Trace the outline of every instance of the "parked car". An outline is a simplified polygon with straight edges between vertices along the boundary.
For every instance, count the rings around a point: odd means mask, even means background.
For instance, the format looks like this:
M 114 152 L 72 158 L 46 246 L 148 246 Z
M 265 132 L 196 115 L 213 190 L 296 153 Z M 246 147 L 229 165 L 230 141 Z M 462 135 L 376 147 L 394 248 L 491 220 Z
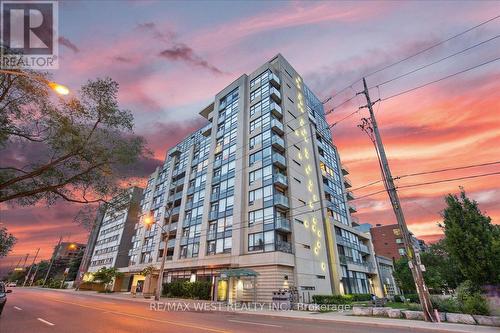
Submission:
M 7 287 L 17 287 L 17 282 L 11 282 L 7 284 Z
M 0 282 L 0 316 L 2 312 L 4 307 L 7 300 L 7 295 L 5 294 L 12 292 L 12 290 L 6 290 L 5 284 L 2 282 Z

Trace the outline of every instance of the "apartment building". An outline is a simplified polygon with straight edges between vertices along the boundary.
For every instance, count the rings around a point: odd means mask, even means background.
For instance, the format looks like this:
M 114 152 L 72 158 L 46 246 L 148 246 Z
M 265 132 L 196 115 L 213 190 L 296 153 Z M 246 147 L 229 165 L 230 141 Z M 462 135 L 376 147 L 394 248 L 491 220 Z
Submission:
M 146 267 L 153 265 L 158 269 L 164 255 L 167 259 L 164 282 L 180 279 L 213 281 L 213 299 L 224 301 L 270 301 L 274 291 L 282 289 L 296 290 L 301 301 L 308 302 L 313 294 L 370 293 L 382 294 L 369 234 L 356 230 L 349 215 L 356 210 L 347 200 L 354 198 L 347 188 L 353 186 L 347 177 L 348 171 L 341 163 L 324 112 L 323 105 L 283 56 L 278 55 L 250 74 L 244 74 L 217 94 L 213 102 L 200 112 L 208 124 L 185 139 L 167 152 L 163 167 L 157 169 L 150 177 L 141 202 L 141 218 L 137 225 L 126 273 L 132 287 L 148 285 L 154 288 L 158 273 L 145 277 L 139 273 Z M 154 219 L 153 225 L 144 224 L 145 219 Z
M 369 230 L 372 237 L 375 253 L 382 256 L 396 260 L 406 256 L 406 251 L 401 230 L 397 224 L 385 225 L 378 224 L 374 227 L 370 226 Z M 412 244 L 415 250 L 421 252 L 427 251 L 427 246 L 424 241 L 417 238 L 411 233 Z
M 87 275 L 94 273 L 103 267 L 114 267 L 118 268 L 127 267 L 129 262 L 129 252 L 132 242 L 132 238 L 135 232 L 135 226 L 137 222 L 142 196 L 142 189 L 137 187 L 131 187 L 125 194 L 113 199 L 109 208 L 98 214 L 99 220 L 97 220 L 90 234 L 89 245 L 93 244 L 86 253 L 87 257 L 82 263 L 86 269 Z M 128 289 L 126 285 L 124 289 Z

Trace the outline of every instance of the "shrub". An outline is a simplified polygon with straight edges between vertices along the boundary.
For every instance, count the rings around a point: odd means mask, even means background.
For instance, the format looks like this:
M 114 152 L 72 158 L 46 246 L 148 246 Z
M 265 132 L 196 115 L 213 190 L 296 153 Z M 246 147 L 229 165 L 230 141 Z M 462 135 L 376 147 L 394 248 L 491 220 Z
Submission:
M 418 294 L 406 294 L 404 295 L 405 299 L 409 300 L 410 303 L 420 303 L 419 297 Z
M 346 295 L 313 295 L 312 298 L 314 303 L 321 305 L 326 304 L 349 304 L 351 301 L 352 297 L 346 297 Z
M 193 282 L 177 280 L 170 283 L 164 284 L 163 289 L 163 295 L 169 297 L 191 298 L 198 299 L 209 300 L 211 292 L 211 282 L 207 281 L 197 281 Z
M 370 294 L 349 294 L 344 296 L 351 298 L 353 302 L 354 301 L 356 302 L 363 301 L 369 301 L 372 299 L 372 295 Z
M 439 312 L 443 312 L 460 313 L 460 307 L 457 301 L 453 298 L 449 298 L 445 299 L 437 298 L 432 297 L 431 300 L 433 308 L 437 309 Z
M 482 315 L 489 315 L 490 313 L 487 301 L 482 295 L 478 293 L 474 293 L 466 298 L 461 305 L 462 312 L 467 314 Z

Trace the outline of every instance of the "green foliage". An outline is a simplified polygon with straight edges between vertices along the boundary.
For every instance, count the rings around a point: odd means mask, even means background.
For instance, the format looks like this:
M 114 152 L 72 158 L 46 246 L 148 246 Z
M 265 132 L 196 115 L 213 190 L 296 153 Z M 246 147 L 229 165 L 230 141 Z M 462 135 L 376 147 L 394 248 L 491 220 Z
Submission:
M 62 284 L 62 281 L 64 280 L 56 279 L 48 279 L 45 285 L 44 284 L 44 288 L 59 289 L 66 289 L 66 284 Z M 42 283 L 43 285 L 43 281 L 42 279 Z
M 491 218 L 482 214 L 479 209 L 476 201 L 470 200 L 462 189 L 459 197 L 455 195 L 448 195 L 445 200 L 447 205 L 443 214 L 444 219 L 445 247 L 451 258 L 455 260 L 457 266 L 464 278 L 471 281 L 474 285 L 479 286 L 487 284 L 496 284 L 500 283 L 500 226 L 491 223 Z
M 443 299 L 436 297 L 432 297 L 431 300 L 434 309 L 436 309 L 440 312 L 460 313 L 460 307 L 456 299 L 452 298 Z
M 120 272 L 114 267 L 109 268 L 103 267 L 102 266 L 93 276 L 93 281 L 97 283 L 104 284 L 109 284 L 115 277 L 119 277 L 123 275 L 124 274 Z
M 405 294 L 404 297 L 409 303 L 420 303 L 418 294 Z
M 121 188 L 122 183 L 127 177 L 125 170 L 147 154 L 144 139 L 133 133 L 134 120 L 131 112 L 120 108 L 117 100 L 119 87 L 118 83 L 109 78 L 88 81 L 79 92 L 75 92 L 66 98 L 53 98 L 54 94 L 42 80 L 51 80 L 45 73 L 27 73 L 36 76 L 38 80 L 26 76 L 0 73 L 0 154 L 16 151 L 16 159 L 4 155 L 6 163 L 0 171 L 0 202 L 5 202 L 29 205 L 42 201 L 50 205 L 59 200 L 88 204 L 105 201 L 123 192 Z
M 0 227 L 0 258 L 6 256 L 12 249 L 17 240 L 12 234 L 8 233 L 6 228 L 2 227 L 1 229 Z
M 490 311 L 487 301 L 481 294 L 479 289 L 470 281 L 464 281 L 457 289 L 456 296 L 445 299 L 436 298 L 436 297 L 431 298 L 434 308 L 435 308 L 442 312 L 462 313 L 478 315 L 489 315 Z
M 164 284 L 162 294 L 168 297 L 189 298 L 206 300 L 210 300 L 211 288 L 211 282 L 207 281 L 197 281 L 193 282 L 177 280 L 170 283 Z
M 145 276 L 149 276 L 153 274 L 155 270 L 155 267 L 152 265 L 146 267 L 141 271 L 141 275 Z
M 313 295 L 312 298 L 314 303 L 319 305 L 336 304 L 348 304 L 352 303 L 353 299 L 352 295 Z

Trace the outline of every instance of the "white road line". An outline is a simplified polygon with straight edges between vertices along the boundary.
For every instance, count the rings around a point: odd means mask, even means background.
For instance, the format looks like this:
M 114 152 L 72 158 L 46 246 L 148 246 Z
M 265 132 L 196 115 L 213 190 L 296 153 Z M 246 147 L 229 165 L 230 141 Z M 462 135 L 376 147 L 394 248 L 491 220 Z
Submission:
M 38 320 L 50 326 L 54 326 L 55 324 L 52 323 L 45 320 L 41 318 L 37 318 Z
M 22 310 L 23 309 L 16 306 L 14 306 L 14 309 L 18 310 Z
M 240 323 L 249 324 L 265 326 L 274 327 L 282 328 L 282 326 L 269 324 L 254 322 L 243 321 L 235 320 L 227 320 L 230 322 Z

